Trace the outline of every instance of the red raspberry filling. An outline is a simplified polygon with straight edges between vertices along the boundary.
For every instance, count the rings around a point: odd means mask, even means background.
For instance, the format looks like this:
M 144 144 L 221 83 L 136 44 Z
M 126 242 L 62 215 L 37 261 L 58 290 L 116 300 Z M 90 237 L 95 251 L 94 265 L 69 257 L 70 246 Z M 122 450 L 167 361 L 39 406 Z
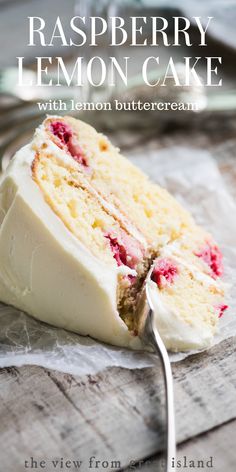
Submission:
M 162 288 L 166 286 L 166 285 L 170 285 L 174 283 L 174 280 L 176 276 L 177 276 L 179 272 L 178 268 L 175 264 L 171 259 L 160 259 L 156 261 L 151 277 L 152 280 L 157 284 L 159 288 Z
M 119 237 L 111 233 L 106 233 L 105 236 L 109 241 L 111 250 L 113 254 L 113 256 L 116 261 L 118 266 L 124 265 L 134 269 L 139 261 L 143 258 L 143 253 L 138 242 L 134 241 L 132 237 L 128 235 L 123 231 L 121 230 Z
M 216 307 L 216 308 L 218 315 L 219 319 L 220 318 L 224 315 L 224 312 L 228 309 L 228 305 L 225 304 L 221 304 Z
M 223 275 L 223 260 L 222 262 L 223 257 L 221 252 L 217 245 L 211 245 L 208 241 L 205 246 L 200 252 L 196 253 L 195 254 L 195 255 L 203 260 L 210 268 L 212 277 L 215 278 Z
M 112 249 L 113 256 L 119 266 L 123 265 L 127 265 L 127 254 L 126 249 L 122 244 L 118 243 L 118 239 L 109 235 L 105 235 L 105 237 L 109 240 L 111 251 Z
M 59 140 L 63 147 L 66 147 L 67 152 L 72 156 L 74 160 L 83 166 L 88 168 L 88 164 L 81 148 L 76 137 L 75 137 L 71 128 L 66 123 L 59 121 L 55 121 L 50 124 L 50 130 Z
M 50 131 L 60 140 L 63 145 L 67 145 L 67 144 L 71 138 L 73 133 L 69 126 L 62 122 L 58 121 L 55 121 L 50 124 Z

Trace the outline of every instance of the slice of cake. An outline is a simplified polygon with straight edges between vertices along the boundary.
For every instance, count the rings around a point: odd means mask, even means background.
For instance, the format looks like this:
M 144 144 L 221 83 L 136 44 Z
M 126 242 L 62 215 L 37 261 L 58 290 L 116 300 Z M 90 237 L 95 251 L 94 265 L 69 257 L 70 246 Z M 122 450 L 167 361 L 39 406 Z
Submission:
M 192 218 L 168 192 L 151 182 L 148 177 L 121 155 L 108 139 L 88 125 L 71 117 L 52 117 L 47 118 L 37 130 L 31 143 L 20 150 L 14 157 L 2 179 L 0 189 L 0 300 L 13 305 L 41 320 L 112 344 L 136 347 L 141 346 L 137 334 L 136 310 L 138 295 L 151 264 L 155 261 L 151 284 L 152 297 L 155 308 L 156 322 L 164 341 L 169 349 L 180 350 L 210 346 L 219 320 L 226 307 L 224 300 L 224 288 L 220 278 L 223 273 L 222 256 L 211 236 L 195 224 Z

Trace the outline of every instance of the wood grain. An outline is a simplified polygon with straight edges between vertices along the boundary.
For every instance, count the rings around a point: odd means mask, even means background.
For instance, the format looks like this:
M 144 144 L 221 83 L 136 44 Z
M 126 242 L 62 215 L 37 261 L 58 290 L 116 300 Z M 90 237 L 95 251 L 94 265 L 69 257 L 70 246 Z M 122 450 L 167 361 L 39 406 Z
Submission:
M 1 470 L 8 472 L 20 472 L 26 470 L 23 462 L 31 457 L 47 461 L 47 471 L 55 470 L 50 461 L 58 457 L 84 461 L 80 470 L 87 471 L 89 458 L 94 455 L 98 460 L 120 461 L 120 466 L 125 467 L 132 461 L 146 458 L 160 451 L 163 445 L 163 386 L 159 366 L 155 369 L 148 369 L 132 371 L 116 368 L 107 370 L 100 375 L 81 378 L 45 370 L 37 367 L 23 367 L 19 369 L 1 369 L 0 374 L 1 391 L 0 392 L 1 442 L 0 446 Z M 175 388 L 177 435 L 179 443 L 229 421 L 236 417 L 235 387 L 236 381 L 235 363 L 236 359 L 235 346 L 236 338 L 231 338 L 206 353 L 196 355 L 173 366 Z
M 192 467 L 195 463 L 195 468 L 202 470 L 212 470 L 215 472 L 220 472 L 224 471 L 231 472 L 235 472 L 235 446 L 236 420 L 232 420 L 232 421 L 219 427 L 215 428 L 208 432 L 204 433 L 193 439 L 183 443 L 178 447 L 177 454 L 177 459 L 175 463 L 177 470 L 184 472 L 187 470 L 194 470 L 194 468 L 184 467 L 185 465 L 189 466 L 192 460 Z M 160 454 L 156 457 L 153 457 L 140 461 L 135 464 L 137 470 L 144 472 L 164 472 L 165 460 Z M 123 472 L 127 472 L 131 470 L 132 463 Z

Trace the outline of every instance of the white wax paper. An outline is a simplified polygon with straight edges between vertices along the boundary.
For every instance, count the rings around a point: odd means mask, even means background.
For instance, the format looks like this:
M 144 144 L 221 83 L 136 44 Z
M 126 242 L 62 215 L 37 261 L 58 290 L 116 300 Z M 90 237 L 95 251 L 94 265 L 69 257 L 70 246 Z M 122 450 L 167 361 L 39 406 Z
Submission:
M 236 206 L 225 185 L 216 163 L 210 154 L 206 151 L 180 147 L 173 147 L 156 151 L 149 149 L 130 155 L 130 159 L 144 170 L 156 181 L 168 188 L 193 214 L 198 222 L 213 233 L 223 251 L 225 258 L 225 280 L 231 284 L 230 294 L 236 294 Z M 32 364 L 76 375 L 94 374 L 108 367 L 117 366 L 131 369 L 148 367 L 154 365 L 155 359 L 153 355 L 145 352 L 136 352 L 126 349 L 107 346 L 88 337 L 84 337 L 41 323 L 11 307 L 0 304 L 0 367 L 18 366 Z M 219 334 L 215 337 L 214 344 L 234 335 L 236 331 L 236 299 L 229 296 L 229 302 L 230 308 L 221 319 Z M 178 361 L 194 353 L 192 351 L 187 353 L 170 354 L 171 361 Z

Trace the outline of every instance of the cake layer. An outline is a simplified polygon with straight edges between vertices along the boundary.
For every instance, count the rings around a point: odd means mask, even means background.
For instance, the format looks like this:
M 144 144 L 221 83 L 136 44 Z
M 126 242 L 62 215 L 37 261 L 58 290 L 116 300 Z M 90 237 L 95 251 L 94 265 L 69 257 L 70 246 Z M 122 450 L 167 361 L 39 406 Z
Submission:
M 209 275 L 200 270 L 198 264 L 194 265 L 194 261 L 189 259 L 184 252 L 176 251 L 175 243 L 166 246 L 160 253 L 159 257 L 156 259 L 150 283 L 150 289 L 153 305 L 158 316 L 156 318 L 157 326 L 167 348 L 171 350 L 180 350 L 196 349 L 206 347 L 212 343 L 213 337 L 217 330 L 218 319 L 226 308 L 224 300 L 224 286 Z
M 189 228 L 179 241 L 179 250 L 180 250 L 186 253 L 186 257 L 196 265 L 201 270 L 213 278 L 216 279 L 220 277 L 224 274 L 223 262 L 223 258 L 222 253 L 210 234 L 201 229 L 201 228 L 197 226 L 193 228 Z
M 102 204 L 102 201 L 75 169 L 46 151 L 42 151 L 36 155 L 33 164 L 33 177 L 35 181 L 41 189 L 45 198 L 55 213 L 59 216 L 70 231 L 97 257 L 107 263 L 115 265 L 116 263 L 112 249 L 112 241 L 117 240 L 117 256 L 119 265 L 124 265 L 131 269 L 142 270 L 142 262 L 145 251 L 140 242 L 121 227 L 122 222 L 115 219 Z M 125 248 L 119 257 L 118 245 L 125 244 Z
M 126 216 L 144 236 L 155 251 L 162 242 L 164 236 L 165 241 L 172 241 L 182 233 L 186 227 L 193 224 L 192 218 L 167 191 L 152 183 L 144 173 L 121 155 L 118 149 L 113 146 L 104 135 L 96 132 L 91 126 L 70 117 L 63 118 L 50 118 L 45 122 L 44 127 L 49 139 L 64 151 L 78 163 L 78 167 L 101 195 L 108 200 Z
M 76 167 L 43 149 L 36 154 L 32 167 L 32 172 L 34 180 L 40 188 L 45 199 L 55 213 L 80 242 L 91 251 L 94 256 L 109 265 L 122 267 L 123 273 L 118 277 L 117 298 L 117 303 L 121 317 L 125 313 L 129 312 L 131 316 L 135 308 L 135 298 L 137 289 L 148 268 L 150 256 L 147 248 L 130 233 L 125 222 L 116 210 L 106 204 L 106 203 L 76 169 Z

